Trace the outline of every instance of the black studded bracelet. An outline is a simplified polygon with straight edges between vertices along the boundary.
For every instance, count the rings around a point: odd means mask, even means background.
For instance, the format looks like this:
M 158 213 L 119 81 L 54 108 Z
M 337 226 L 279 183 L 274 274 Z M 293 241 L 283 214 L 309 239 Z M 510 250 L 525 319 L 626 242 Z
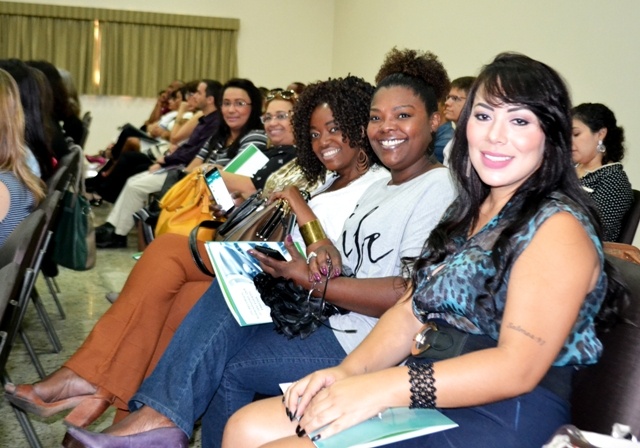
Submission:
M 435 408 L 436 394 L 435 380 L 433 376 L 433 363 L 408 363 L 407 366 L 409 370 L 410 381 L 411 401 L 410 408 Z

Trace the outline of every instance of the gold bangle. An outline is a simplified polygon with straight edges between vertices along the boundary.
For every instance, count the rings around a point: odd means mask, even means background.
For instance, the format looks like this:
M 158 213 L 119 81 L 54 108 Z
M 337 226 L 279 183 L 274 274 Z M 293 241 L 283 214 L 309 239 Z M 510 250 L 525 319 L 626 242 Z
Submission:
M 317 242 L 322 240 L 327 239 L 327 237 L 323 230 L 321 225 L 318 220 L 313 220 L 300 227 L 300 232 L 305 243 L 307 247 Z

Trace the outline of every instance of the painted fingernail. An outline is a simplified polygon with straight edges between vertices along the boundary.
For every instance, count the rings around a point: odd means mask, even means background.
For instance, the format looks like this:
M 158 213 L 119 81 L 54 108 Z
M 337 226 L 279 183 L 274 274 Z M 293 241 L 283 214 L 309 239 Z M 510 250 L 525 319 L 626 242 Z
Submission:
M 338 268 L 337 267 L 334 271 L 334 277 L 339 277 L 341 273 L 341 270 Z
M 322 266 L 320 269 L 321 273 L 326 276 L 327 274 L 327 270 L 326 266 Z
M 282 400 L 283 404 L 285 402 L 285 398 L 283 395 Z
M 315 435 L 315 436 L 311 438 L 311 442 L 315 442 L 321 438 L 321 434 L 319 434 Z
M 287 407 L 285 407 L 285 409 L 287 417 L 291 418 L 291 413 Z
M 302 436 L 306 435 L 306 431 L 298 425 L 296 428 L 296 433 L 298 437 L 304 437 Z
M 292 242 L 292 238 L 290 234 L 288 235 L 287 235 L 285 239 L 286 239 L 286 241 L 290 243 Z
M 316 273 L 314 276 L 315 281 L 320 281 L 321 279 L 321 278 L 320 274 Z

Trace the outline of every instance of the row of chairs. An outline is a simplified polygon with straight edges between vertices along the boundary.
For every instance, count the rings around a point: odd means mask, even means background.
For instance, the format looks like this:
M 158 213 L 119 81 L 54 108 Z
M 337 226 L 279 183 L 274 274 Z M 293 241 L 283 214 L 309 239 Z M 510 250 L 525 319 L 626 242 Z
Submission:
M 35 283 L 53 236 L 63 195 L 80 175 L 82 149 L 76 145 L 71 145 L 69 154 L 62 158 L 55 174 L 48 182 L 48 191 L 46 197 L 40 204 L 9 236 L 0 250 L 0 327 L 0 370 L 3 387 L 11 379 L 6 369 L 8 358 L 17 338 L 21 339 L 40 377 L 46 376 L 22 324 L 29 302 L 33 303 L 37 313 L 44 325 L 55 352 L 59 352 L 62 348 L 60 342 L 42 301 L 35 287 Z M 18 408 L 12 407 L 31 448 L 41 448 L 41 443 L 27 415 Z M 58 298 L 54 296 L 58 309 L 63 310 Z

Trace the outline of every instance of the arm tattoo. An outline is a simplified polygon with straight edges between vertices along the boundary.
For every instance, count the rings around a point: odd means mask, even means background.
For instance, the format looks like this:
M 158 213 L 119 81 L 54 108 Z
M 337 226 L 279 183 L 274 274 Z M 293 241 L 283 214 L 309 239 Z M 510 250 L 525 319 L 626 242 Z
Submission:
M 542 346 L 546 343 L 546 341 L 540 337 L 533 334 L 522 328 L 521 326 L 513 324 L 514 323 L 511 322 L 507 323 L 507 328 L 513 330 L 522 334 L 529 338 L 535 342 Z

